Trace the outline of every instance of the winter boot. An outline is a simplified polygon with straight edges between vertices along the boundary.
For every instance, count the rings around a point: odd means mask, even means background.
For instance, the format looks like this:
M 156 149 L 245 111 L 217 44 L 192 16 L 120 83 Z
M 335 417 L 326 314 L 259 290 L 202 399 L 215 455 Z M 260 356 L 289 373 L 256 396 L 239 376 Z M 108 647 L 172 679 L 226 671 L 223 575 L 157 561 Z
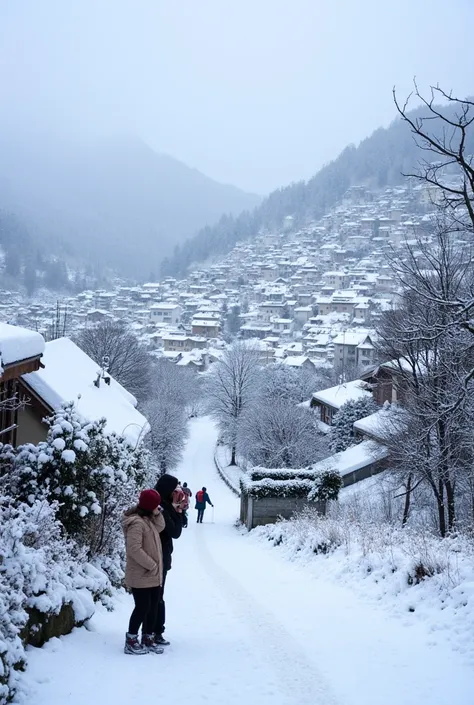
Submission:
M 163 647 L 159 645 L 155 642 L 154 634 L 146 634 L 142 636 L 142 646 L 147 649 L 148 652 L 158 654 L 162 654 L 164 651 Z
M 138 635 L 134 634 L 127 633 L 126 635 L 124 651 L 125 654 L 139 655 L 143 655 L 148 653 L 148 649 L 141 645 L 138 639 Z
M 161 647 L 168 646 L 170 645 L 170 642 L 166 640 L 163 636 L 164 635 L 156 634 L 154 636 L 154 643 Z

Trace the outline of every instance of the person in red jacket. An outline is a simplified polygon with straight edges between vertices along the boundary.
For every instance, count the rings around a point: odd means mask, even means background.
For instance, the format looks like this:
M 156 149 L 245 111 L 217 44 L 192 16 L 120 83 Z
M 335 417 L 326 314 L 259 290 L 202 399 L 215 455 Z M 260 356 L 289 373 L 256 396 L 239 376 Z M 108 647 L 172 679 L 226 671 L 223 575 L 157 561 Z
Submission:
M 196 503 L 195 507 L 198 513 L 197 516 L 197 523 L 202 523 L 207 503 L 208 504 L 213 507 L 214 507 L 207 492 L 206 487 L 201 488 L 203 489 L 196 493 Z

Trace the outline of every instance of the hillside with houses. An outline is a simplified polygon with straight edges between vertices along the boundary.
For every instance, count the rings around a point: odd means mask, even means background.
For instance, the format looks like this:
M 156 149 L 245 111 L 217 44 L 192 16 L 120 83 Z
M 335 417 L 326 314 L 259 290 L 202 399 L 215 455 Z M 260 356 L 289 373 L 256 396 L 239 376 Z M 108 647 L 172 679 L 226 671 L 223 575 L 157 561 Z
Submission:
M 70 336 L 80 329 L 106 320 L 123 322 L 131 328 L 141 343 L 157 356 L 161 354 L 184 364 L 203 357 L 202 349 L 211 352 L 236 335 L 244 339 L 258 339 L 263 358 L 295 365 L 333 366 L 339 374 L 373 363 L 374 326 L 384 311 L 393 307 L 397 288 L 388 260 L 393 253 L 403 251 L 406 242 L 430 239 L 435 210 L 429 188 L 408 184 L 403 187 L 378 191 L 362 187 L 349 188 L 340 203 L 317 222 L 302 230 L 294 229 L 291 216 L 284 219 L 279 231 L 258 235 L 254 241 L 239 243 L 228 255 L 206 269 L 191 271 L 186 278 L 179 280 L 171 278 L 135 286 L 118 285 L 110 290 L 87 291 L 59 300 L 59 328 Z M 57 298 L 51 295 L 40 303 L 10 291 L 2 290 L 1 316 L 3 320 L 37 330 L 48 339 L 55 335 L 58 318 Z
M 472 681 L 474 452 L 473 291 L 474 178 L 462 141 L 453 157 L 396 186 L 350 185 L 320 217 L 301 225 L 291 212 L 202 265 L 191 267 L 184 277 L 137 283 L 115 278 L 109 288 L 82 291 L 61 298 L 44 288 L 32 299 L 19 288 L 0 292 L 0 702 L 61 703 L 72 689 L 88 703 L 102 687 L 95 677 L 79 684 L 77 663 L 98 663 L 118 686 L 117 703 L 128 702 L 135 692 L 136 672 L 108 653 L 122 637 L 133 594 L 137 611 L 141 589 L 130 582 L 130 524 L 140 523 L 138 541 L 158 551 L 155 561 L 140 547 L 138 564 L 157 603 L 151 632 L 126 631 L 124 654 L 162 654 L 166 646 L 164 588 L 176 539 L 170 585 L 172 613 L 191 609 L 176 629 L 165 678 L 170 688 L 182 663 L 172 652 L 192 646 L 184 664 L 203 672 L 208 683 L 215 662 L 233 682 L 233 703 L 242 697 L 233 672 L 237 633 L 237 667 L 244 674 L 257 662 L 258 683 L 249 683 L 261 703 L 272 703 L 274 692 L 260 687 L 290 662 L 302 685 L 288 689 L 285 702 L 358 703 L 351 695 L 367 670 L 366 653 L 378 658 L 384 681 L 374 686 L 374 704 L 380 702 L 388 682 L 394 693 L 393 705 L 444 704 L 448 695 L 461 705 L 469 705 Z M 270 654 L 241 648 L 258 623 Z M 202 629 L 194 619 L 199 610 L 220 616 L 210 621 L 211 645 L 202 646 Z M 288 620 L 280 615 L 289 587 L 296 606 Z M 348 689 L 339 684 L 340 655 L 347 664 Z M 454 684 L 439 677 L 446 662 L 456 676 Z M 344 610 L 347 633 L 332 629 Z M 428 669 L 421 676 L 416 665 L 420 654 Z M 308 633 L 298 628 L 310 614 Z M 432 643 L 433 624 L 441 643 Z M 373 635 L 364 628 L 374 619 Z M 261 589 L 269 599 L 262 609 Z M 322 646 L 333 639 L 329 655 Z

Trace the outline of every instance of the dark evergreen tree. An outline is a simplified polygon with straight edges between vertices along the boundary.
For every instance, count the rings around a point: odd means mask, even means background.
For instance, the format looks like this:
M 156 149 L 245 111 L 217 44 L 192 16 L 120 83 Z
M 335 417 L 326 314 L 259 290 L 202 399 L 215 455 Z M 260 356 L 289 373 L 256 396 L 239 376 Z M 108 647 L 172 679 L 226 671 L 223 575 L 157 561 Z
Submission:
M 372 397 L 364 397 L 355 401 L 349 401 L 342 405 L 334 417 L 330 435 L 330 448 L 333 453 L 343 451 L 363 440 L 355 436 L 353 426 L 355 422 L 375 412 L 380 408 Z

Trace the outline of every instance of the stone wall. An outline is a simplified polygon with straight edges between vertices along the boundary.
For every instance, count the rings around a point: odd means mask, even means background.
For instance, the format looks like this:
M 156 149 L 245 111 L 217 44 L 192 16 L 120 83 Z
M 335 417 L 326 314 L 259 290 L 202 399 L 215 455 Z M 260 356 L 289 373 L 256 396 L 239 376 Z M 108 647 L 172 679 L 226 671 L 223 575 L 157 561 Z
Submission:
M 241 521 L 249 530 L 257 526 L 277 522 L 280 518 L 289 519 L 296 513 L 301 511 L 307 507 L 319 510 L 323 515 L 325 512 L 325 503 L 321 502 L 310 502 L 304 497 L 272 497 L 256 498 L 242 493 L 241 500 Z

